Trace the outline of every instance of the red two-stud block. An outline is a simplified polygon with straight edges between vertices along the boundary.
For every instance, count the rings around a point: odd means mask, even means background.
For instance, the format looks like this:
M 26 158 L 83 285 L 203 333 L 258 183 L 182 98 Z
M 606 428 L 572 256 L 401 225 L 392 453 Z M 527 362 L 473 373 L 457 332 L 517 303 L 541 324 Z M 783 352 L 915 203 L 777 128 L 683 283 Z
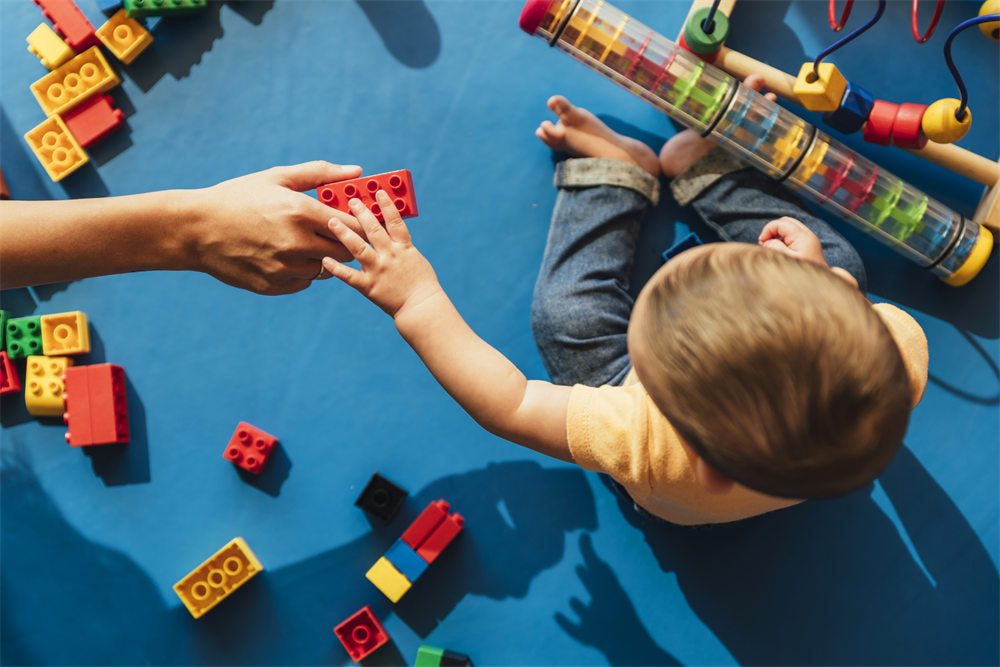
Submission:
M 400 539 L 412 548 L 428 563 L 432 563 L 461 530 L 464 524 L 464 518 L 456 513 L 449 515 L 450 506 L 443 498 L 430 503 L 425 509 L 402 534 Z
M 16 367 L 10 359 L 5 351 L 0 351 L 0 395 L 21 391 L 21 382 Z
M 128 443 L 129 437 L 124 371 L 121 366 L 110 364 L 90 365 L 68 367 L 63 377 L 65 388 L 64 397 L 67 409 L 62 418 L 67 425 L 66 441 L 72 446 L 84 446 Z
M 278 441 L 275 437 L 245 422 L 240 422 L 224 452 L 224 458 L 255 474 L 259 473 L 266 462 Z
M 365 606 L 346 620 L 335 627 L 334 632 L 354 661 L 359 662 L 367 656 L 389 641 L 389 636 L 369 606 Z
M 83 148 L 89 148 L 103 139 L 121 127 L 124 121 L 124 113 L 112 106 L 112 98 L 105 94 L 98 94 L 62 115 L 64 121 L 72 134 Z
M 350 213 L 348 203 L 351 198 L 358 198 L 373 213 L 380 222 L 384 222 L 380 207 L 376 201 L 375 195 L 378 190 L 384 190 L 390 197 L 403 218 L 418 216 L 417 205 L 410 171 L 406 169 L 328 184 L 316 188 L 319 200 L 331 207 L 346 213 Z
M 464 518 L 457 512 L 445 518 L 423 542 L 417 550 L 418 555 L 422 557 L 427 563 L 433 563 L 441 553 L 460 532 L 464 524 Z
M 100 42 L 96 35 L 95 29 L 72 0 L 32 0 L 35 4 L 41 8 L 43 15 L 51 21 L 54 29 L 64 37 L 67 44 L 75 51 L 79 53 L 91 46 L 98 46 Z

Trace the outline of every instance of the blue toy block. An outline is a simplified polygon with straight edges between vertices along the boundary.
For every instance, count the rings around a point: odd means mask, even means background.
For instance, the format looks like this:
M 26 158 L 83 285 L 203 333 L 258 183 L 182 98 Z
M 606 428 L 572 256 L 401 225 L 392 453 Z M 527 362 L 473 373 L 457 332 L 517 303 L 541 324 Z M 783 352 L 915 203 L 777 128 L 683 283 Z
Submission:
M 421 558 L 414 549 L 400 539 L 398 539 L 386 552 L 384 556 L 402 575 L 411 582 L 415 582 L 428 566 L 428 562 Z
M 96 0 L 98 6 L 101 12 L 106 15 L 110 15 L 118 11 L 122 6 L 122 0 Z
M 825 123 L 832 128 L 844 134 L 849 134 L 860 130 L 867 120 L 874 103 L 873 95 L 860 86 L 849 81 L 838 109 L 823 113 L 822 117 Z
M 680 253 L 703 244 L 702 240 L 693 232 L 688 234 L 662 253 L 664 262 L 668 261 Z

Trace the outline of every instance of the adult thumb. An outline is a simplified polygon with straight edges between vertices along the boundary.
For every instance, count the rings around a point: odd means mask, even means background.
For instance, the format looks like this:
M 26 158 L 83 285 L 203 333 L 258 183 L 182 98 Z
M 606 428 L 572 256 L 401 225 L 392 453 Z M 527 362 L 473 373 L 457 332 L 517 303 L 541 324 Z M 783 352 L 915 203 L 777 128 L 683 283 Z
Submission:
M 296 191 L 303 192 L 331 182 L 359 177 L 362 172 L 362 167 L 355 165 L 340 165 L 320 160 L 295 165 L 275 167 L 272 171 L 278 183 L 283 186 Z

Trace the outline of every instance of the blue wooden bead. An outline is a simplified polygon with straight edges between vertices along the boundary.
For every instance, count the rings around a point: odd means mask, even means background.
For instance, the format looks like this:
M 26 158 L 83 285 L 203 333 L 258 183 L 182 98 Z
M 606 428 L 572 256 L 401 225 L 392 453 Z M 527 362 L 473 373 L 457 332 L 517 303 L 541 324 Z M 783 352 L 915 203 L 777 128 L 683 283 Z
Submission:
M 860 86 L 849 81 L 838 109 L 823 113 L 822 117 L 825 123 L 832 128 L 844 134 L 849 134 L 860 130 L 866 121 L 874 103 L 873 95 Z

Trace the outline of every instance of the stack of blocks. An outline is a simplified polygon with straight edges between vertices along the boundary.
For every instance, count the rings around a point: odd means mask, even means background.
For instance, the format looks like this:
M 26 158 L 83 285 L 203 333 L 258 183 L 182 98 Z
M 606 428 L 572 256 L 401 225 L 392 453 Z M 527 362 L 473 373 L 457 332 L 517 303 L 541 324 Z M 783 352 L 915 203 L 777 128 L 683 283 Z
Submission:
M 365 576 L 388 598 L 395 603 L 407 592 L 429 565 L 434 562 L 444 549 L 460 533 L 465 519 L 457 513 L 449 514 L 450 505 L 442 499 L 431 503 L 388 550 L 368 571 Z
M 50 72 L 30 86 L 47 119 L 24 135 L 25 140 L 53 181 L 58 182 L 88 162 L 89 158 L 85 151 L 120 128 L 124 122 L 124 113 L 113 107 L 111 97 L 102 94 L 118 85 L 121 81 L 99 49 L 101 43 L 122 62 L 128 65 L 152 43 L 152 35 L 131 16 L 172 12 L 170 7 L 158 7 L 165 3 L 182 4 L 187 12 L 200 3 L 195 0 L 146 0 L 148 11 L 137 10 L 134 14 L 121 9 L 96 30 L 72 0 L 33 0 L 53 26 L 42 23 L 27 36 L 28 48 Z M 105 12 L 121 3 L 101 2 L 101 9 Z

